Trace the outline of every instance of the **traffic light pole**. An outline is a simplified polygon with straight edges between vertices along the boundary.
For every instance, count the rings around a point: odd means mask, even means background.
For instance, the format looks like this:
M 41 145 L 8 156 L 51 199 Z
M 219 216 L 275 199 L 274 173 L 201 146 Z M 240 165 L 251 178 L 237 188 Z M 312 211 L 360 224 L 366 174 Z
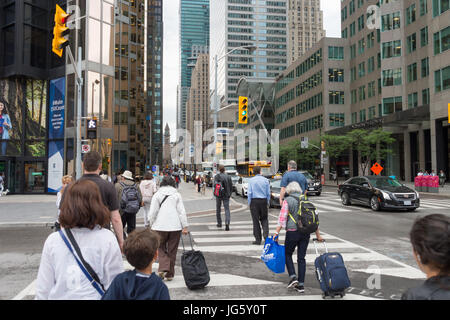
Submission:
M 81 163 L 81 120 L 82 114 L 81 110 L 82 106 L 82 88 L 83 84 L 82 71 L 81 61 L 82 53 L 82 49 L 80 46 L 78 49 L 78 61 L 76 65 L 70 46 L 68 46 L 67 51 L 69 58 L 74 69 L 76 75 L 77 89 L 77 107 L 76 124 L 77 128 L 76 131 L 76 154 L 75 165 L 76 177 L 77 181 L 82 176 Z

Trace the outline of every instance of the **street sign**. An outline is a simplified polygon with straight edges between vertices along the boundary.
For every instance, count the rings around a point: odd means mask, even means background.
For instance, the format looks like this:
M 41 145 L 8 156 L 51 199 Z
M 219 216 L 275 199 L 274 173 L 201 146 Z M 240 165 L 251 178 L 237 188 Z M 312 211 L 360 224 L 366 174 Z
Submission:
M 377 163 L 376 163 L 371 167 L 371 171 L 375 173 L 377 175 L 381 174 L 380 173 L 383 169 L 383 167 Z
M 90 146 L 89 144 L 85 144 L 83 145 L 82 146 L 82 153 L 86 153 L 90 152 Z
M 309 146 L 309 141 L 308 137 L 301 137 L 301 148 L 303 149 L 307 149 Z

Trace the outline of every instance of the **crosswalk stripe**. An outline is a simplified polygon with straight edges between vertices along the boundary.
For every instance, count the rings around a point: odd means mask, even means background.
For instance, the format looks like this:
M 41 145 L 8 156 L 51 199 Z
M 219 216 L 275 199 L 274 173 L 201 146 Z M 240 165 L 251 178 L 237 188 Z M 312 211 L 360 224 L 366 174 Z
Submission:
M 205 252 L 227 252 L 231 253 L 236 252 L 255 252 L 260 253 L 263 247 L 262 245 L 256 246 L 258 245 L 247 244 L 249 245 L 227 245 L 223 246 L 219 245 L 215 246 L 211 245 L 212 246 L 200 246 L 194 245 L 194 249 L 199 250 Z M 328 249 L 335 249 L 354 248 L 358 248 L 359 246 L 355 244 L 351 243 L 346 243 L 338 242 L 336 243 L 328 243 L 327 245 Z M 223 238 L 209 238 L 209 240 L 202 240 L 202 243 L 207 243 L 224 242 Z M 250 241 L 254 241 L 254 237 L 249 237 Z M 179 246 L 179 249 L 183 249 L 182 246 Z M 214 241 L 211 239 L 220 239 Z M 207 237 L 202 239 L 208 239 Z M 199 239 L 195 239 L 196 242 Z
M 398 277 L 402 277 L 412 279 L 422 279 L 424 278 L 424 274 L 419 270 L 412 268 L 407 268 L 401 267 L 403 268 L 391 268 L 369 269 L 356 269 L 352 271 L 359 272 L 360 272 L 372 274 L 379 273 L 383 275 Z
M 240 226 L 239 230 L 222 231 L 228 236 L 229 235 L 252 235 L 253 227 L 249 225 L 250 226 Z M 196 237 L 197 236 L 201 237 L 202 236 L 219 236 L 218 232 L 221 232 L 216 229 L 214 229 L 217 231 L 192 231 L 190 232 L 192 236 Z M 335 237 L 330 235 L 326 235 L 326 236 L 322 235 L 323 239 L 330 240 L 335 239 Z M 284 231 L 280 231 L 280 240 L 281 240 L 285 239 L 283 235 Z M 269 226 L 269 230 L 274 230 L 275 226 L 274 225 L 271 229 Z M 210 230 L 215 230 L 213 229 L 211 228 Z M 248 230 L 243 230 L 246 229 Z
M 450 208 L 450 204 L 430 204 L 424 203 L 426 204 L 421 203 L 420 206 L 421 207 L 435 209 L 437 209 Z
M 216 226 L 217 224 L 217 222 L 199 222 L 195 223 L 189 223 L 190 226 Z M 253 223 L 252 222 L 246 221 L 231 221 L 231 226 L 249 224 Z M 269 224 L 275 224 L 279 222 L 274 220 L 269 220 Z M 224 227 L 224 222 L 223 225 Z M 278 218 L 277 216 L 276 218 Z
M 320 214 L 320 211 L 338 212 L 348 212 L 352 211 L 352 210 L 341 208 L 343 207 L 338 206 L 337 207 L 335 203 L 335 206 L 325 205 L 321 203 L 314 203 L 314 204 L 319 211 Z
M 376 261 L 381 261 L 385 260 L 385 256 L 381 254 L 368 252 L 370 253 L 341 253 L 342 256 L 345 263 L 351 262 Z M 305 258 L 307 264 L 314 264 L 315 260 L 316 260 L 317 256 L 316 254 L 307 254 L 306 253 Z M 293 253 L 292 258 L 295 264 L 296 262 L 297 264 L 297 255 Z M 256 256 L 252 256 L 252 258 L 255 258 L 260 259 L 260 255 L 258 256 L 254 255 Z

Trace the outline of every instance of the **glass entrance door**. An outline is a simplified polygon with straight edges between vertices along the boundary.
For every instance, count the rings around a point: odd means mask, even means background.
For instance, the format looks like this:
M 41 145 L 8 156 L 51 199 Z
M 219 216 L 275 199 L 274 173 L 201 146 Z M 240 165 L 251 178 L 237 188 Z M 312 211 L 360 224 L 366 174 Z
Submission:
M 46 176 L 45 161 L 24 161 L 24 193 L 45 193 L 46 185 Z
M 17 163 L 15 158 L 8 158 L 0 160 L 0 172 L 3 172 L 4 186 L 4 191 L 8 190 L 10 194 L 11 193 L 15 193 L 20 192 L 20 181 L 19 176 L 20 170 L 16 169 Z

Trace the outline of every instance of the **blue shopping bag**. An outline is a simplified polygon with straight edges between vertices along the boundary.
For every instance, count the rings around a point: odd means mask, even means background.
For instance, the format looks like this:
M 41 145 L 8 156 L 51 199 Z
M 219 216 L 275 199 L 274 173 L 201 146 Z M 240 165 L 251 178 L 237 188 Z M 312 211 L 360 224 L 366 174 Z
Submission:
M 267 237 L 265 241 L 264 247 L 261 256 L 262 261 L 264 261 L 266 265 L 269 269 L 275 273 L 285 273 L 285 247 L 279 244 L 275 241 L 273 237 Z

